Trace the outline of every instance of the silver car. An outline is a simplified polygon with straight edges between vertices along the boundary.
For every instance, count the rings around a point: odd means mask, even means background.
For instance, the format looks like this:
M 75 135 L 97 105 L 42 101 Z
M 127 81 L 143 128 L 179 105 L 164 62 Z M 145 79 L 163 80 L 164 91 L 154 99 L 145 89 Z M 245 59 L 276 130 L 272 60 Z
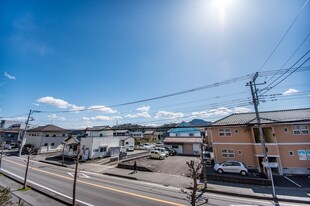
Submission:
M 226 161 L 224 162 L 215 164 L 214 167 L 214 171 L 215 171 L 221 174 L 224 172 L 231 173 L 238 173 L 244 176 L 248 174 L 248 170 L 246 166 L 243 162 L 237 161 Z

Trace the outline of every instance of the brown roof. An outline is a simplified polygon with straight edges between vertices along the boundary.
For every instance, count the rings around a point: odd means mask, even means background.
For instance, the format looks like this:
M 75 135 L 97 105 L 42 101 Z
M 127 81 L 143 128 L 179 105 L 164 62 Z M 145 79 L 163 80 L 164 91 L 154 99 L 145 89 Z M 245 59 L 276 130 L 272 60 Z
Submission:
M 41 126 L 31 129 L 28 130 L 28 132 L 68 132 L 68 130 L 64 129 L 54 125 L 44 125 L 46 126 Z
M 167 137 L 166 139 L 165 137 L 164 143 L 202 143 L 202 138 L 177 138 Z

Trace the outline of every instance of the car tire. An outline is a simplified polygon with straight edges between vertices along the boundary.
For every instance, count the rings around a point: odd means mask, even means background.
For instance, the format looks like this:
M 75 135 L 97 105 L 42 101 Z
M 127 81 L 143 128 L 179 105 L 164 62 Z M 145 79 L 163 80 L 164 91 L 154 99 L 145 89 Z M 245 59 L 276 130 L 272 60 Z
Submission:
M 161 156 L 159 156 L 159 159 L 162 160 L 164 158 Z
M 220 175 L 221 173 L 222 175 L 223 171 L 222 169 L 218 169 L 217 171 Z
M 247 172 L 243 170 L 239 173 L 243 176 L 246 176 L 247 174 Z

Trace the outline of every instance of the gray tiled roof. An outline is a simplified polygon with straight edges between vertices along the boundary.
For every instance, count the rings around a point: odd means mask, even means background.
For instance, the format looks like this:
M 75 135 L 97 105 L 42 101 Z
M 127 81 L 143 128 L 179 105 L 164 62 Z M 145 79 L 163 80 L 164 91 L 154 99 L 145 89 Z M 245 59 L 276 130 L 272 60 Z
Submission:
M 260 117 L 261 121 L 262 124 L 273 123 L 281 122 L 282 123 L 287 122 L 306 121 L 310 121 L 310 108 L 305 108 L 307 109 L 291 109 L 287 110 L 269 111 L 259 112 Z M 212 126 L 229 125 L 238 125 L 249 124 L 253 124 L 257 123 L 255 112 L 250 112 L 252 113 L 242 113 L 232 114 L 228 116 L 213 123 Z

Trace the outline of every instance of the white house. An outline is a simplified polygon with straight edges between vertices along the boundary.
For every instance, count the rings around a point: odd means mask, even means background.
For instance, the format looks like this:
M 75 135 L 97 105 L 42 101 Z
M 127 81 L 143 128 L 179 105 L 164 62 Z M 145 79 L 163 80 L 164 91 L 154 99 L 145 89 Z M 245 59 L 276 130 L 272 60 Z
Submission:
M 118 138 L 120 143 L 119 142 L 119 146 L 123 146 L 125 147 L 127 151 L 133 151 L 134 149 L 135 144 L 135 140 L 131 135 L 131 133 L 127 130 L 114 130 L 113 134 L 114 138 Z
M 113 134 L 113 130 L 108 126 L 94 126 L 96 127 L 88 128 L 86 129 L 86 133 L 85 137 L 82 137 L 80 142 L 82 154 L 84 157 L 88 156 L 88 159 L 92 159 L 110 156 L 114 156 L 119 154 L 119 149 L 120 147 L 118 138 L 114 138 Z
M 191 155 L 196 155 L 200 154 L 200 146 L 203 141 L 204 134 L 198 129 L 185 122 L 181 122 L 180 124 L 168 131 L 170 136 L 165 138 L 164 142 L 167 146 L 171 147 L 176 150 L 178 154 Z
M 69 131 L 67 130 L 54 125 L 47 125 L 45 126 L 41 126 L 31 129 L 27 130 L 26 134 L 25 136 L 26 140 L 25 144 L 30 144 L 34 146 L 34 148 L 40 150 L 37 152 L 42 153 L 56 151 L 60 151 L 62 148 L 62 142 L 68 137 L 69 133 Z

